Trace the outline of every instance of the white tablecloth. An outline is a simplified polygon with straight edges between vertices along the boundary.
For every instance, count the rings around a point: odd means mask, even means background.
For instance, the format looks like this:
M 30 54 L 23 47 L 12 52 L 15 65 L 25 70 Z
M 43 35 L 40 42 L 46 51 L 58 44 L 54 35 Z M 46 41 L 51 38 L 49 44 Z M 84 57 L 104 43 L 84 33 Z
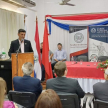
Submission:
M 86 93 L 93 93 L 93 85 L 99 82 L 105 82 L 105 80 L 95 79 L 89 79 L 79 78 L 75 78 L 73 79 L 77 79 L 81 87 L 85 92 Z

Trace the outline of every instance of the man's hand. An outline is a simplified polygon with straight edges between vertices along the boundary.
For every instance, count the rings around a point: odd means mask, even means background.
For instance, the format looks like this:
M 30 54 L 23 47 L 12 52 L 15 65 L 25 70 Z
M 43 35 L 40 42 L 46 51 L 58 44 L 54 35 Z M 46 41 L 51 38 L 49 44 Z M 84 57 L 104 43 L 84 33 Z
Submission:
M 59 61 L 57 59 L 53 59 L 57 62 Z
M 65 59 L 63 59 L 62 62 L 67 60 Z

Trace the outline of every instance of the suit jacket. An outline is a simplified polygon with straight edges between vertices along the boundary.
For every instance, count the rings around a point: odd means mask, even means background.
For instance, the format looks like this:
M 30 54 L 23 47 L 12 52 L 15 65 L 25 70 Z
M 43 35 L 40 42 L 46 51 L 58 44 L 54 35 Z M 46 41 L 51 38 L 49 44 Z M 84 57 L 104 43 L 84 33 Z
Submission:
M 79 99 L 80 102 L 80 98 L 83 98 L 85 94 L 81 87 L 80 86 L 77 80 L 69 78 L 63 77 L 58 77 L 56 78 L 55 78 L 47 80 L 46 85 L 46 89 L 52 89 L 57 93 L 74 93 L 78 95 Z
M 95 84 L 94 86 L 93 84 L 94 95 L 95 99 L 103 100 L 104 101 L 108 101 L 108 81 L 107 79 L 104 83 L 100 82 Z
M 20 45 L 19 42 L 18 38 L 17 40 L 12 41 L 10 47 L 8 54 L 11 58 L 11 53 L 16 53 L 16 52 L 18 49 Z M 33 52 L 32 45 L 31 47 L 31 42 L 29 40 L 25 40 L 24 38 L 24 52 Z M 20 51 L 21 53 L 21 48 Z
M 36 78 L 34 78 L 30 76 L 25 76 L 21 77 L 17 76 L 18 77 L 14 77 L 13 80 L 14 89 L 15 91 L 26 92 L 32 92 L 36 94 L 36 98 L 37 97 L 41 94 L 42 90 L 42 88 L 40 80 Z

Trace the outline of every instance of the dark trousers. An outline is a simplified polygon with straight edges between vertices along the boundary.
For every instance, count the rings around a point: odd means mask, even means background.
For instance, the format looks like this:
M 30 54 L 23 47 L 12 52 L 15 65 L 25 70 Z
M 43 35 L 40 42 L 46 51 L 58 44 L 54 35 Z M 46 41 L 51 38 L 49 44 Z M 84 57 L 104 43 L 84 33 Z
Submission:
M 42 76 L 41 81 L 44 81 L 45 79 L 45 69 L 43 64 L 41 64 L 41 66 Z

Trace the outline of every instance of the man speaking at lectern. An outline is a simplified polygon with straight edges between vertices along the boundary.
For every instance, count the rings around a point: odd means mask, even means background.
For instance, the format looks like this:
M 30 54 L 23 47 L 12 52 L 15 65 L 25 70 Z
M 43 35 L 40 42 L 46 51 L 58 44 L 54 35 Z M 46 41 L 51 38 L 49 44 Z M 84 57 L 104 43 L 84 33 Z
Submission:
M 11 58 L 11 53 L 22 53 L 29 52 L 33 52 L 32 45 L 31 47 L 31 42 L 28 40 L 23 39 L 25 38 L 26 31 L 23 29 L 19 29 L 18 32 L 18 36 L 19 38 L 18 39 L 11 42 L 10 48 L 8 54 Z

